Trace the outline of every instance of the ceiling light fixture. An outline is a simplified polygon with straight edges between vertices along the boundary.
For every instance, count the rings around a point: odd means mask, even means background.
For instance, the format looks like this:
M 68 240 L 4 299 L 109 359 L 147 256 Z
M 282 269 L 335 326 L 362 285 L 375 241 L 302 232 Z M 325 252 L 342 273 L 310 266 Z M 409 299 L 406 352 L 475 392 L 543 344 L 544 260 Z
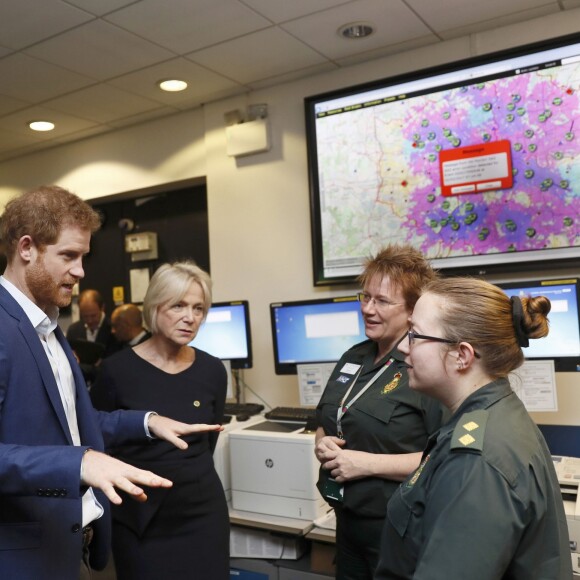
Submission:
M 374 33 L 374 29 L 371 24 L 362 22 L 357 22 L 353 23 L 349 23 L 342 26 L 337 31 L 340 36 L 349 39 L 359 39 L 367 37 Z
M 185 90 L 188 86 L 187 82 L 182 80 L 174 79 L 167 79 L 169 80 L 159 81 L 158 84 L 159 88 L 167 92 L 179 92 Z
M 55 127 L 54 123 L 47 121 L 34 121 L 27 123 L 30 129 L 35 131 L 44 132 L 53 130 Z

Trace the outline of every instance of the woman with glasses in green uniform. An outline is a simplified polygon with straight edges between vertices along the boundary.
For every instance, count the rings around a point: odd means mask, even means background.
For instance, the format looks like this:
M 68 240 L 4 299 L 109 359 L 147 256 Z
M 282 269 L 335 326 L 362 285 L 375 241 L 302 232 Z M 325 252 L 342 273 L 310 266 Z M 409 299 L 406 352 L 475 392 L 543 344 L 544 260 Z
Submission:
M 448 278 L 429 283 L 418 301 L 411 317 L 411 330 L 399 346 L 409 367 L 409 383 L 412 391 L 424 393 L 445 405 L 451 414 L 450 420 L 429 440 L 419 467 L 400 487 L 389 502 L 381 548 L 381 559 L 375 579 L 454 580 L 570 580 L 572 576 L 568 531 L 560 489 L 549 451 L 541 434 L 508 382 L 507 375 L 524 362 L 521 347 L 529 346 L 529 338 L 540 338 L 548 334 L 549 300 L 542 296 L 508 298 L 502 290 L 484 281 L 467 278 Z
M 380 540 L 387 502 L 402 480 L 419 465 L 421 454 L 429 435 L 438 429 L 441 423 L 442 407 L 434 401 L 409 389 L 406 367 L 396 347 L 408 330 L 408 319 L 424 285 L 437 276 L 421 253 L 409 246 L 392 244 L 367 261 L 359 280 L 364 291 L 359 295 L 367 340 L 349 349 L 342 357 L 333 371 L 317 408 L 316 456 L 321 465 L 318 489 L 336 512 L 337 580 L 371 580 L 378 562 Z

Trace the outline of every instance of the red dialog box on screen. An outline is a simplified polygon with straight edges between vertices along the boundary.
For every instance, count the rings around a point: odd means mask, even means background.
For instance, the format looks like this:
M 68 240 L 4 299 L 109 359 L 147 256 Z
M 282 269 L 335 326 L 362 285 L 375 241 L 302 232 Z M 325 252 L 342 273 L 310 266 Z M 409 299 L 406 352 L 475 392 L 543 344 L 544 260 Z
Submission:
M 443 196 L 451 196 L 472 193 L 481 193 L 492 190 L 511 188 L 513 183 L 512 165 L 510 143 L 507 139 L 494 142 L 441 151 L 439 155 L 441 182 L 441 189 Z

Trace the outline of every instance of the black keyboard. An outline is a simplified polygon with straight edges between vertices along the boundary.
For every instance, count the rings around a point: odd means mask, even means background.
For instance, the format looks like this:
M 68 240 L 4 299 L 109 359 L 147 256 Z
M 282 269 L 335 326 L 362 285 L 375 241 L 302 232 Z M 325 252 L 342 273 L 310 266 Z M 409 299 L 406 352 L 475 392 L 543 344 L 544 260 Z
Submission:
M 248 415 L 252 416 L 258 414 L 264 410 L 264 406 L 260 404 L 254 403 L 226 403 L 225 405 L 224 414 L 233 416 L 240 415 Z
M 277 407 L 265 413 L 265 418 L 274 421 L 284 421 L 299 422 L 303 423 L 315 420 L 316 414 L 316 409 L 312 408 L 294 407 Z

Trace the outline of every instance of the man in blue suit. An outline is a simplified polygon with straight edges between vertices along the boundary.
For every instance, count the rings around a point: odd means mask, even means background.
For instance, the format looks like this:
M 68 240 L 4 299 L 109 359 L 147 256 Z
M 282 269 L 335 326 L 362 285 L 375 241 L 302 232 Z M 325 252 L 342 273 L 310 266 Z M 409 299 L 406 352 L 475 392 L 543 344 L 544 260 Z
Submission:
M 103 453 L 104 448 L 131 441 L 142 442 L 150 436 L 167 439 L 183 450 L 188 445 L 179 437 L 203 431 L 222 429 L 217 425 L 188 425 L 145 411 L 98 412 L 93 409 L 80 369 L 68 344 L 57 324 L 58 309 L 70 304 L 73 287 L 84 275 L 82 262 L 89 249 L 91 235 L 100 226 L 99 215 L 77 196 L 61 188 L 52 186 L 39 188 L 9 201 L 2 217 L 0 237 L 6 247 L 7 267 L 0 281 L 0 577 L 22 580 L 73 580 L 90 577 L 90 566 L 101 570 L 106 564 L 110 538 L 109 502 L 122 503 L 118 491 L 143 502 L 147 497 L 141 486 L 169 487 L 170 481 L 123 463 Z

